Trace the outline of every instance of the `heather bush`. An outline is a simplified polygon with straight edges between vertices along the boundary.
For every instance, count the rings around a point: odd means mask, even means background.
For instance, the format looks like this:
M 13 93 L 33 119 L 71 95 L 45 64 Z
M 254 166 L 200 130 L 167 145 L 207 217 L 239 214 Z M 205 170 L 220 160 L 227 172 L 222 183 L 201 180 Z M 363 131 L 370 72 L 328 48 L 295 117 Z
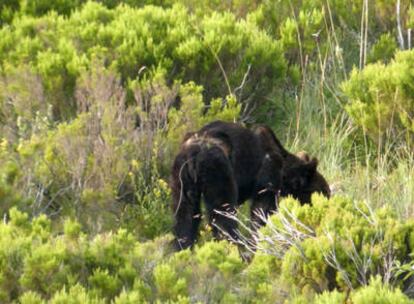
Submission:
M 367 286 L 351 292 L 348 296 L 344 293 L 340 293 L 336 291 L 330 292 L 326 292 L 316 297 L 314 301 L 315 304 L 322 304 L 326 303 L 333 304 L 338 303 L 343 303 L 346 301 L 356 304 L 373 303 L 379 303 L 383 304 L 390 303 L 410 303 L 414 302 L 411 300 L 398 289 L 392 288 L 386 284 L 382 284 L 380 277 L 376 277 L 371 279 L 370 283 Z
M 0 5 L 0 26 L 11 21 L 16 11 L 18 11 L 20 7 L 20 4 L 18 0 L 7 0 L 2 2 Z
M 413 51 L 404 51 L 396 54 L 394 59 L 387 65 L 383 63 L 377 63 L 366 66 L 362 71 L 353 70 L 349 80 L 343 84 L 343 89 L 348 99 L 346 110 L 356 123 L 364 129 L 381 147 L 386 137 L 390 136 L 394 137 L 394 141 L 398 141 L 400 135 L 402 136 L 400 140 L 411 141 L 413 130 L 413 91 L 410 84 L 412 83 L 411 74 L 412 67 L 414 60 Z
M 394 213 L 385 207 L 375 212 L 352 200 L 339 197 L 329 200 L 315 195 L 314 200 L 315 207 L 301 206 L 295 200 L 287 199 L 282 202 L 279 214 L 274 215 L 258 235 L 257 253 L 250 263 L 242 260 L 238 248 L 226 241 L 200 241 L 194 249 L 173 253 L 170 248 L 171 236 L 166 236 L 146 242 L 139 242 L 138 237 L 123 229 L 113 232 L 98 234 L 94 237 L 87 236 L 77 221 L 66 219 L 62 233 L 52 232 L 52 222 L 43 215 L 30 220 L 27 214 L 12 209 L 7 223 L 0 223 L 0 279 L 0 294 L 2 302 L 8 302 L 18 299 L 23 303 L 42 303 L 47 300 L 58 303 L 69 301 L 97 303 L 103 300 L 118 303 L 169 301 L 184 303 L 197 302 L 227 302 L 232 303 L 247 302 L 251 303 L 285 301 L 296 303 L 308 302 L 323 303 L 338 302 L 347 297 L 354 303 L 363 303 L 372 297 L 389 304 L 395 301 L 409 301 L 398 289 L 404 287 L 401 275 L 410 267 L 414 226 L 413 222 L 399 223 Z M 348 296 L 346 290 L 353 290 Z
M 251 106 L 273 93 L 284 77 L 286 66 L 280 42 L 274 40 L 252 23 L 242 20 L 237 20 L 231 13 L 217 13 L 198 19 L 192 18 L 183 6 L 177 5 L 166 9 L 152 6 L 136 9 L 126 6 L 109 9 L 97 3 L 89 2 L 66 19 L 55 13 L 36 18 L 27 16 L 16 18 L 13 24 L 0 30 L 3 38 L 0 44 L 0 65 L 6 76 L 25 63 L 29 70 L 40 76 L 44 98 L 51 107 L 54 120 L 63 120 L 73 117 L 77 111 L 74 97 L 76 85 L 83 70 L 88 69 L 97 56 L 120 74 L 124 87 L 128 80 L 133 80 L 146 74 L 146 72 L 161 68 L 166 71 L 167 81 L 180 80 L 187 82 L 191 80 L 204 87 L 203 94 L 207 104 L 211 99 L 233 94 Z M 249 81 L 245 81 L 242 87 L 236 90 L 242 83 L 247 71 Z
M 185 132 L 199 128 L 204 124 L 215 119 L 234 121 L 239 117 L 240 105 L 233 95 L 223 100 L 215 99 L 211 101 L 209 108 L 205 110 L 202 92 L 203 88 L 192 82 L 185 84 L 178 82 L 168 86 L 164 70 L 159 70 L 142 80 L 130 81 L 129 86 L 132 97 L 128 100 L 128 90 L 123 87 L 115 72 L 96 61 L 93 69 L 82 72 L 77 81 L 75 97 L 77 116 L 73 120 L 56 124 L 48 119 L 47 109 L 45 119 L 37 123 L 34 117 L 41 117 L 36 101 L 32 101 L 33 110 L 23 106 L 31 92 L 14 91 L 18 97 L 11 110 L 22 129 L 20 136 L 11 134 L 2 140 L 0 158 L 4 164 L 0 171 L 2 192 L 5 202 L 2 206 L 2 212 L 13 206 L 18 206 L 35 216 L 44 212 L 59 221 L 61 215 L 75 217 L 90 232 L 94 233 L 116 227 L 125 227 L 135 232 L 145 240 L 169 231 L 171 224 L 169 201 L 170 191 L 166 180 L 169 174 L 170 162 L 177 150 Z M 4 125 L 4 130 L 11 126 L 11 122 Z
M 49 298 L 52 303 L 64 303 L 68 301 L 97 303 L 103 300 L 113 300 L 117 303 L 128 303 L 132 301 L 148 302 L 157 300 L 168 301 L 174 300 L 184 303 L 189 303 L 189 297 L 220 299 L 228 292 L 226 285 L 231 283 L 234 276 L 240 273 L 244 266 L 235 247 L 226 242 L 208 243 L 196 249 L 196 255 L 187 250 L 172 256 L 169 248 L 170 236 L 144 243 L 138 242 L 136 237 L 122 229 L 116 232 L 100 234 L 92 238 L 81 232 L 79 223 L 72 220 L 66 220 L 63 234 L 51 233 L 51 221 L 42 216 L 30 221 L 27 215 L 12 208 L 9 223 L 0 223 L 0 255 L 1 275 L 0 294 L 2 302 L 9 302 L 19 298 L 22 303 L 41 303 Z M 216 283 L 209 286 L 205 284 L 213 279 Z
M 400 222 L 394 211 L 388 205 L 373 211 L 367 204 L 339 197 L 329 200 L 315 195 L 313 199 L 313 206 L 299 206 L 294 200 L 288 199 L 283 201 L 280 207 L 280 213 L 272 217 L 270 222 L 262 231 L 263 242 L 258 247 L 262 253 L 254 258 L 253 264 L 266 265 L 281 273 L 280 278 L 290 286 L 295 286 L 304 294 L 319 292 L 336 288 L 340 290 L 354 289 L 368 284 L 371 276 L 380 275 L 385 283 L 398 283 L 397 277 L 394 272 L 395 261 L 408 262 L 408 256 L 413 247 L 413 221 Z M 270 254 L 273 258 L 261 256 Z

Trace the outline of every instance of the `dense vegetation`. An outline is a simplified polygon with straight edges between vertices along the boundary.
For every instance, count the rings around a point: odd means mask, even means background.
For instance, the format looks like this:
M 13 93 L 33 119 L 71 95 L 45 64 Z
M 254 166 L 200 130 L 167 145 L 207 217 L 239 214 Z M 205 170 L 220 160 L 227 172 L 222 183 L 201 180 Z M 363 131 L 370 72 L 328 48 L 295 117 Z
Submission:
M 411 30 L 414 25 L 414 8 L 409 0 L 347 1 L 343 0 L 223 1 L 172 0 L 166 1 L 112 0 L 92 1 L 76 0 L 5 0 L 0 3 L 0 208 L 3 221 L 0 225 L 0 303 L 33 303 L 219 303 L 413 303 L 414 227 L 414 52 L 411 48 Z M 172 219 L 168 178 L 172 159 L 184 134 L 216 119 L 252 124 L 265 123 L 271 126 L 283 143 L 293 151 L 305 150 L 319 158 L 320 170 L 331 184 L 333 197 L 329 200 L 315 195 L 312 206 L 301 206 L 290 197 L 281 203 L 280 210 L 260 232 L 255 254 L 227 242 L 213 242 L 209 227 L 204 224 L 197 247 L 174 254 L 170 248 Z M 243 233 L 248 234 L 247 210 L 240 209 L 239 218 Z

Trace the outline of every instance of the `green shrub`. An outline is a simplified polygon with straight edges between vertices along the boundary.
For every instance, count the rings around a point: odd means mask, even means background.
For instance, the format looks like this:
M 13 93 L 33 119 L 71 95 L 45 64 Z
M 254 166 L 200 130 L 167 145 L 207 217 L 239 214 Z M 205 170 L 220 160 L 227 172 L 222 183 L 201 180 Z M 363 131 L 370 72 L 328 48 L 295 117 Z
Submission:
M 226 300 L 234 302 L 237 297 L 234 293 L 232 286 L 236 287 L 239 283 L 241 272 L 245 267 L 239 255 L 236 247 L 224 241 L 219 242 L 208 242 L 197 247 L 193 253 L 187 249 L 172 256 L 165 264 L 161 264 L 156 267 L 154 271 L 155 282 L 158 296 L 162 299 L 176 299 L 188 297 L 193 300 L 204 302 L 208 301 L 219 302 Z
M 79 230 L 80 225 L 76 221 L 66 220 L 64 234 L 51 232 L 51 221 L 42 216 L 30 221 L 27 214 L 11 209 L 9 223 L 0 223 L 0 296 L 2 302 L 10 302 L 18 299 L 23 303 L 42 303 L 48 299 L 53 303 L 97 303 L 103 301 L 113 301 L 117 303 L 171 301 L 183 303 L 212 301 L 233 303 L 246 302 L 256 303 L 284 300 L 294 303 L 312 302 L 327 303 L 343 300 L 347 290 L 353 289 L 349 296 L 353 303 L 363 303 L 377 292 L 376 297 L 389 303 L 399 300 L 406 301 L 406 297 L 397 289 L 393 289 L 390 284 L 401 286 L 401 273 L 406 269 L 410 269 L 410 255 L 414 240 L 414 226 L 413 222 L 400 223 L 394 214 L 386 207 L 372 212 L 364 206 L 343 198 L 327 199 L 314 195 L 314 207 L 302 206 L 292 199 L 283 200 L 280 210 L 260 232 L 258 251 L 252 262 L 248 264 L 242 261 L 237 247 L 225 241 L 199 243 L 194 249 L 171 253 L 169 236 L 141 244 L 136 237 L 122 229 L 112 233 L 99 234 L 93 238 L 89 238 Z M 395 272 L 394 265 L 399 265 L 400 273 Z M 377 274 L 376 280 L 369 279 Z M 335 289 L 339 292 L 326 292 Z
M 329 292 L 324 292 L 321 294 L 316 296 L 315 299 L 314 303 L 317 304 L 337 304 L 346 303 L 346 295 L 345 293 L 341 293 L 336 290 L 335 291 Z
M 65 247 L 61 242 L 57 241 L 57 242 L 45 244 L 32 249 L 31 255 L 26 256 L 23 262 L 23 271 L 20 279 L 20 283 L 24 291 L 25 290 L 35 290 L 43 296 L 53 294 L 61 289 L 67 282 L 69 274 L 69 269 L 64 265 L 61 264 L 65 254 Z
M 395 38 L 392 37 L 391 34 L 388 33 L 386 34 L 381 35 L 377 42 L 372 46 L 367 57 L 367 62 L 369 63 L 373 63 L 379 61 L 383 61 L 381 62 L 388 63 L 394 56 L 394 54 L 398 48 Z
M 107 270 L 96 269 L 88 279 L 89 285 L 93 293 L 95 293 L 99 296 L 105 298 L 114 298 L 118 294 L 120 290 L 121 284 L 120 280 L 115 276 L 110 275 Z
M 22 303 L 41 303 L 45 299 L 51 299 L 52 304 L 70 301 L 77 303 L 83 303 L 89 301 L 93 303 L 101 303 L 102 299 L 112 300 L 119 296 L 122 290 L 132 291 L 131 298 L 139 297 L 145 301 L 150 299 L 151 294 L 148 288 L 150 281 L 145 282 L 138 278 L 152 279 L 152 272 L 155 266 L 165 255 L 162 248 L 167 251 L 169 239 L 156 240 L 150 243 L 140 243 L 129 233 L 124 230 L 119 230 L 115 233 L 101 234 L 92 239 L 86 237 L 83 233 L 79 233 L 79 223 L 72 220 L 66 222 L 64 235 L 51 232 L 51 221 L 42 216 L 30 221 L 27 215 L 12 208 L 9 223 L 0 223 L 0 267 L 0 298 L 2 302 L 11 302 L 19 298 Z M 159 255 L 149 258 L 148 253 L 154 253 L 155 247 Z
M 183 278 L 179 278 L 177 273 L 170 265 L 166 264 L 162 264 L 157 266 L 154 270 L 154 277 L 155 285 L 157 289 L 158 297 L 162 300 L 175 300 L 185 295 L 186 294 L 187 284 L 186 280 Z
M 95 296 L 90 294 L 86 289 L 79 285 L 74 285 L 67 290 L 67 288 L 63 287 L 62 290 L 54 294 L 49 303 L 58 304 L 78 304 L 82 303 L 91 304 L 98 304 L 103 302 L 104 300 Z
M 41 298 L 41 296 L 35 292 L 30 291 L 21 295 L 19 299 L 19 303 L 26 304 L 42 304 L 46 302 Z
M 397 303 L 401 303 L 403 304 L 408 303 L 413 303 L 413 301 L 411 300 L 398 289 L 391 289 L 389 286 L 382 284 L 380 276 L 373 278 L 368 286 L 355 291 L 351 296 L 352 303 L 358 304 L 371 303 L 388 304 Z
M 18 139 L 9 137 L 19 143 L 12 144 L 6 139 L 2 139 L 0 158 L 5 164 L 0 170 L 0 189 L 4 189 L 0 194 L 6 203 L 1 206 L 5 212 L 15 204 L 34 215 L 44 213 L 51 215 L 57 214 L 76 218 L 89 233 L 122 226 L 136 232 L 144 239 L 152 238 L 168 231 L 171 227 L 170 200 L 170 190 L 165 180 L 170 173 L 170 162 L 177 150 L 184 134 L 190 130 L 196 130 L 206 123 L 215 119 L 234 121 L 239 117 L 240 105 L 232 95 L 223 101 L 219 99 L 212 100 L 206 112 L 204 106 L 201 87 L 192 83 L 167 85 L 164 70 L 158 70 L 141 81 L 131 81 L 129 85 L 135 104 L 130 104 L 127 99 L 128 91 L 122 87 L 121 82 L 114 72 L 97 62 L 92 71 L 86 70 L 79 75 L 76 93 L 77 117 L 73 120 L 40 128 L 32 124 L 34 117 L 27 113 L 27 131 Z M 173 105 L 177 96 L 181 97 L 179 105 Z M 20 106 L 24 110 L 25 98 Z M 18 117 L 25 116 L 19 112 Z
M 128 304 L 143 303 L 147 303 L 142 297 L 138 291 L 134 291 L 128 292 L 124 290 L 120 294 L 115 300 L 114 303 L 117 304 Z
M 414 51 L 403 51 L 396 54 L 395 58 L 387 65 L 380 63 L 368 65 L 361 71 L 354 70 L 349 80 L 343 84 L 343 89 L 348 99 L 346 110 L 358 125 L 362 127 L 377 142 L 381 140 L 386 134 L 390 134 L 396 137 L 402 133 L 408 135 L 410 139 L 414 131 L 413 112 L 413 104 L 414 92 L 411 87 L 412 79 L 412 75 L 411 71 L 414 63 Z
M 374 210 L 370 209 L 368 205 L 339 197 L 335 197 L 330 200 L 314 195 L 313 206 L 300 206 L 293 200 L 287 199 L 282 202 L 279 213 L 271 218 L 271 223 L 261 231 L 268 240 L 284 238 L 292 239 L 285 244 L 278 242 L 274 244 L 269 241 L 263 243 L 260 248 L 266 248 L 273 255 L 283 257 L 276 264 L 284 281 L 291 285 L 299 287 L 304 292 L 312 291 L 320 292 L 337 288 L 341 290 L 367 285 L 370 277 L 379 274 L 385 275 L 392 267 L 387 261 L 387 257 L 391 256 L 396 260 L 407 262 L 407 257 L 413 247 L 412 239 L 414 226 L 411 221 L 401 222 L 394 211 L 387 206 Z
M 136 9 L 126 6 L 119 6 L 112 10 L 93 2 L 88 2 L 84 7 L 67 18 L 63 18 L 54 13 L 37 18 L 24 16 L 15 20 L 12 26 L 1 29 L 0 34 L 3 38 L 0 44 L 0 65 L 7 75 L 25 64 L 40 77 L 47 103 L 52 105 L 53 119 L 58 120 L 72 118 L 76 112 L 74 100 L 75 87 L 80 75 L 84 69 L 88 69 L 96 58 L 102 59 L 120 75 L 123 83 L 141 76 L 147 72 L 161 68 L 168 72 L 168 80 L 193 81 L 204 87 L 203 93 L 208 103 L 211 99 L 237 93 L 238 99 L 259 102 L 263 98 L 272 94 L 277 86 L 284 78 L 286 67 L 280 43 L 274 40 L 252 23 L 242 20 L 237 20 L 231 13 L 217 13 L 198 19 L 193 18 L 183 6 L 177 5 L 166 9 L 152 6 Z M 235 90 L 242 82 L 250 65 L 249 81 L 245 83 L 243 89 Z
M 42 303 L 49 298 L 51 303 L 99 303 L 104 300 L 118 303 L 168 301 L 175 301 L 181 303 L 189 303 L 191 299 L 212 299 L 217 300 L 226 299 L 234 301 L 235 297 L 226 287 L 231 285 L 236 286 L 238 280 L 234 280 L 241 272 L 245 265 L 241 260 L 235 247 L 226 242 L 213 242 L 201 245 L 193 253 L 188 250 L 171 255 L 169 247 L 170 237 L 159 239 L 145 243 L 139 243 L 136 238 L 124 230 L 111 233 L 100 234 L 92 239 L 79 232 L 79 224 L 71 219 L 65 222 L 65 234 L 50 233 L 50 221 L 43 216 L 29 222 L 28 216 L 14 209 L 11 214 L 9 223 L 0 223 L 0 267 L 0 294 L 2 302 L 9 302 L 18 299 L 23 303 Z M 41 232 L 42 228 L 49 233 L 47 237 Z
M 349 291 L 348 293 L 344 292 L 339 292 L 336 290 L 329 292 L 325 292 L 315 297 L 312 303 L 317 304 L 331 304 L 350 303 L 354 304 L 377 303 L 390 303 L 410 303 L 414 302 L 411 300 L 398 289 L 391 288 L 389 285 L 383 283 L 380 277 L 372 277 L 368 285 L 355 290 Z
M 16 11 L 18 11 L 20 7 L 20 1 L 18 0 L 6 0 L 1 2 L 0 5 L 0 26 L 11 21 Z

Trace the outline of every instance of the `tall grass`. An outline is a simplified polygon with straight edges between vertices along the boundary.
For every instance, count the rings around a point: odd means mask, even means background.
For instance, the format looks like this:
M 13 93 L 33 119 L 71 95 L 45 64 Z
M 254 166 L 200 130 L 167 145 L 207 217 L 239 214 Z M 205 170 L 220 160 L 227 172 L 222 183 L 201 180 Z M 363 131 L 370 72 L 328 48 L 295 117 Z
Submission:
M 293 119 L 301 121 L 301 127 L 297 130 L 294 122 L 289 125 L 286 134 L 286 145 L 292 151 L 305 150 L 319 159 L 319 169 L 329 181 L 333 195 L 342 195 L 351 197 L 358 200 L 365 200 L 373 207 L 379 207 L 387 203 L 393 205 L 399 214 L 405 218 L 413 216 L 414 196 L 414 155 L 408 144 L 404 146 L 396 147 L 392 138 L 388 138 L 381 146 L 373 144 L 361 130 L 356 127 L 348 117 L 344 110 L 339 110 L 336 114 L 324 113 L 329 117 L 328 126 L 324 125 L 322 110 L 311 86 L 303 94 L 307 94 L 302 99 L 302 110 L 299 116 Z
M 342 195 L 351 197 L 357 200 L 365 201 L 374 208 L 380 207 L 386 204 L 391 204 L 402 218 L 407 218 L 413 215 L 414 210 L 414 155 L 412 142 L 397 140 L 389 134 L 376 143 L 370 139 L 368 135 L 350 119 L 345 110 L 346 99 L 341 90 L 341 83 L 346 80 L 349 72 L 346 67 L 356 66 L 359 62 L 360 69 L 365 65 L 368 45 L 368 4 L 364 0 L 364 7 L 361 18 L 360 41 L 360 58 L 355 58 L 353 62 L 345 62 L 340 50 L 349 49 L 349 44 L 355 44 L 355 41 L 339 40 L 337 30 L 334 26 L 328 0 L 325 14 L 325 30 L 327 34 L 327 47 L 323 51 L 319 46 L 319 41 L 315 39 L 319 62 L 317 68 L 302 65 L 302 77 L 299 89 L 294 92 L 289 102 L 284 102 L 280 108 L 283 113 L 281 121 L 271 123 L 278 126 L 276 131 L 290 150 L 298 152 L 304 150 L 315 156 L 319 159 L 319 169 L 327 178 L 330 183 L 333 195 Z M 298 34 L 298 40 L 303 39 Z M 298 46 L 302 45 L 300 40 Z

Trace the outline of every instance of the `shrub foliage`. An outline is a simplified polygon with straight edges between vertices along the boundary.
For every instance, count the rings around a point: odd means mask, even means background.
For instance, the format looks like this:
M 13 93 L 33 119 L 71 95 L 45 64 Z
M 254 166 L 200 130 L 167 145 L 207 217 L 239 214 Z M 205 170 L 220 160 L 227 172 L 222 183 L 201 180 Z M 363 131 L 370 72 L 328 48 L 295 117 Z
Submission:
M 276 302 L 281 300 L 300 301 L 294 295 L 299 293 L 304 300 L 318 303 L 339 302 L 346 298 L 351 298 L 352 303 L 362 303 L 371 297 L 376 297 L 385 303 L 396 301 L 410 302 L 399 290 L 404 286 L 401 276 L 411 261 L 410 254 L 414 245 L 414 221 L 401 223 L 388 205 L 373 212 L 362 203 L 339 197 L 329 200 L 318 196 L 314 198 L 314 207 L 302 206 L 292 199 L 283 200 L 279 213 L 274 215 L 259 234 L 258 252 L 250 264 L 242 260 L 237 247 L 225 241 L 217 242 L 208 241 L 197 246 L 193 251 L 187 250 L 177 253 L 170 252 L 170 235 L 143 242 L 124 229 L 88 237 L 77 221 L 67 219 L 60 233 L 52 232 L 52 222 L 43 215 L 30 221 L 28 215 L 12 208 L 8 222 L 0 224 L 0 296 L 3 303 L 19 299 L 23 303 L 41 302 L 47 300 L 58 303 L 69 300 L 78 301 L 112 301 L 116 303 L 170 301 L 183 303 L 196 302 Z M 281 235 L 290 236 L 288 243 L 283 243 Z

